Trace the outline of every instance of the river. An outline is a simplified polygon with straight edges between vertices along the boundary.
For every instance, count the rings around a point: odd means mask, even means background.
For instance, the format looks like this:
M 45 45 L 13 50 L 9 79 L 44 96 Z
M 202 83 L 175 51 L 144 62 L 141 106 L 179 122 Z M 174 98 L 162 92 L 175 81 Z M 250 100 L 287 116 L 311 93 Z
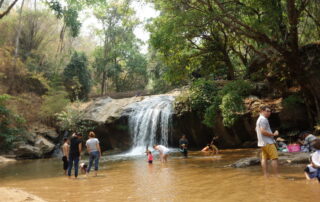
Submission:
M 85 201 L 179 201 L 275 201 L 314 201 L 320 198 L 320 185 L 314 182 L 308 182 L 304 179 L 303 166 L 284 167 L 280 165 L 281 179 L 273 177 L 267 179 L 263 177 L 259 166 L 237 169 L 225 166 L 240 158 L 252 156 L 256 150 L 247 149 L 243 150 L 222 150 L 220 155 L 208 156 L 198 152 L 190 152 L 190 157 L 186 159 L 182 158 L 179 153 L 172 154 L 167 164 L 162 164 L 156 159 L 153 165 L 148 165 L 144 157 L 128 157 L 120 155 L 103 156 L 98 177 L 80 175 L 78 180 L 62 177 L 61 163 L 60 159 L 26 160 L 0 167 L 1 186 L 18 188 L 36 195 L 48 201 L 68 201 L 72 202 Z

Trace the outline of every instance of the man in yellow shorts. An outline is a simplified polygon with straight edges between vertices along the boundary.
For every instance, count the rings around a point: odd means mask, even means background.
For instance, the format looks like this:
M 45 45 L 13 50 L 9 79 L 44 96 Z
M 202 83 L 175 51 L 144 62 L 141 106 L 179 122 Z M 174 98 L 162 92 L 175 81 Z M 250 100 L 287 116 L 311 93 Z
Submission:
M 273 137 L 278 136 L 279 134 L 277 130 L 273 133 L 272 132 L 269 123 L 268 119 L 271 115 L 271 111 L 270 107 L 266 106 L 262 106 L 261 108 L 260 115 L 256 123 L 256 129 L 258 141 L 258 147 L 261 147 L 262 152 L 261 159 L 261 164 L 263 172 L 265 177 L 268 177 L 269 173 L 268 174 L 267 164 L 268 160 L 272 160 L 271 165 L 276 176 L 279 176 L 278 171 L 278 155 L 277 150 L 275 145 L 275 141 Z

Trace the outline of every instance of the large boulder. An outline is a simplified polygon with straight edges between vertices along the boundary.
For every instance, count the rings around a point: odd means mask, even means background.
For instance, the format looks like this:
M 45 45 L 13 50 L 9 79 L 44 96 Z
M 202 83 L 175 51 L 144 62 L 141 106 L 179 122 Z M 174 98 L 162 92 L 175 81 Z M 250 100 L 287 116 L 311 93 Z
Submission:
M 41 154 L 40 148 L 27 144 L 20 142 L 22 143 L 17 143 L 13 151 L 14 151 L 15 154 L 17 158 L 38 158 L 42 157 L 42 152 Z
M 45 138 L 41 136 L 38 136 L 38 137 L 35 143 L 35 147 L 39 148 L 40 151 L 42 155 L 43 156 L 52 152 L 55 147 L 55 145 L 51 142 Z
M 57 143 L 59 139 L 59 135 L 56 131 L 56 129 L 39 123 L 35 124 L 34 124 L 29 127 L 28 135 L 26 137 L 25 141 L 21 142 L 17 142 L 14 146 L 14 147 L 13 151 L 17 158 L 41 158 L 50 156 L 55 148 L 55 144 L 53 143 Z
M 38 123 L 33 125 L 29 128 L 29 133 L 31 134 L 31 138 L 35 139 L 34 140 L 33 142 L 37 141 L 36 140 L 35 137 L 40 136 L 48 138 L 53 141 L 55 141 L 59 138 L 59 134 L 57 132 L 55 128 L 47 126 L 43 124 Z

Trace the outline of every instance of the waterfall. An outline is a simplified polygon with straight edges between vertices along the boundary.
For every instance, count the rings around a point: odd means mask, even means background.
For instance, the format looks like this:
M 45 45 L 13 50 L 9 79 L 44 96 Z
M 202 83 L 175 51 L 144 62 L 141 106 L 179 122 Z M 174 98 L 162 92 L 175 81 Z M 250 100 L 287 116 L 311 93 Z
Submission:
M 131 110 L 129 117 L 129 126 L 130 132 L 132 136 L 133 142 L 133 148 L 130 154 L 135 155 L 143 154 L 145 152 L 147 144 L 151 148 L 155 144 L 160 144 L 168 146 L 168 141 L 170 132 L 171 122 L 171 116 L 173 112 L 173 105 L 174 97 L 166 95 L 162 95 L 160 96 L 155 96 L 147 98 L 140 102 L 135 103 L 129 106 Z

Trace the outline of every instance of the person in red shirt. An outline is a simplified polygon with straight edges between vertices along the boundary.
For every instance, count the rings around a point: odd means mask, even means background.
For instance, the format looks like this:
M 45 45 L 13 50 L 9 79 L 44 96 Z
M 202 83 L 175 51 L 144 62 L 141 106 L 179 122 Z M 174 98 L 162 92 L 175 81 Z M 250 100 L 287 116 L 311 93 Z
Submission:
M 148 150 L 147 152 L 148 162 L 150 164 L 152 164 L 153 160 L 153 156 L 151 152 L 151 151 Z

